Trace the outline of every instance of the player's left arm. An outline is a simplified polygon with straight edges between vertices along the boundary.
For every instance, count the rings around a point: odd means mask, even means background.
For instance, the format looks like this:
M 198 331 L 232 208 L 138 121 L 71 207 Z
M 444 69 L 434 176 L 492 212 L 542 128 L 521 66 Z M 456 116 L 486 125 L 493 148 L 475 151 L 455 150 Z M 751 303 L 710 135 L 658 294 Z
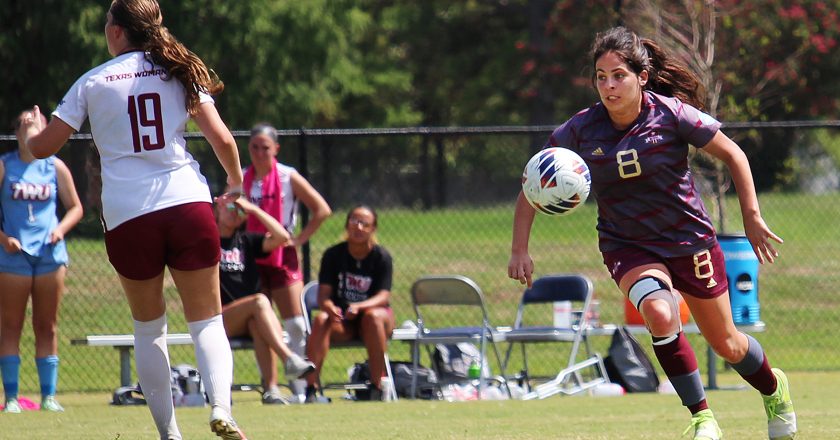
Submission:
M 311 216 L 307 223 L 298 235 L 292 238 L 292 245 L 299 246 L 307 242 L 312 235 L 318 230 L 320 226 L 332 213 L 330 206 L 323 197 L 303 176 L 296 172 L 293 172 L 290 177 L 293 192 L 296 197 L 300 199 L 310 212 Z
M 702 150 L 724 162 L 731 175 L 737 191 L 746 234 L 760 262 L 768 261 L 772 263 L 779 254 L 771 243 L 770 239 L 782 244 L 783 240 L 771 231 L 762 218 L 748 159 L 739 146 L 721 131 L 719 129 L 710 142 L 703 146 Z
M 55 163 L 58 186 L 58 195 L 66 211 L 65 214 L 54 230 L 50 234 L 50 243 L 54 244 L 64 239 L 64 237 L 81 219 L 83 215 L 83 208 L 76 190 L 71 172 L 63 161 L 56 159 Z
M 237 145 L 233 136 L 223 122 L 217 110 L 212 102 L 205 102 L 199 105 L 199 110 L 193 117 L 200 130 L 210 144 L 218 160 L 227 174 L 228 179 L 229 192 L 239 194 L 242 190 L 242 183 L 243 177 Z
M 24 118 L 23 123 L 26 130 L 26 146 L 35 157 L 41 159 L 48 157 L 58 152 L 76 130 L 58 117 L 53 117 L 46 127 L 42 126 L 42 120 L 39 107 L 37 105 L 32 108 L 31 117 Z

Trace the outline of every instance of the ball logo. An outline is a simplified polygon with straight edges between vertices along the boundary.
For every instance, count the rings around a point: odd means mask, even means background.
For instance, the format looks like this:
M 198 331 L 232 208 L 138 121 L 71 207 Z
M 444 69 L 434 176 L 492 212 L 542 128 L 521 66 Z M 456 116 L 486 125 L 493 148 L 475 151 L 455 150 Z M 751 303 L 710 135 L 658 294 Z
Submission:
M 50 199 L 51 193 L 51 186 L 48 184 L 37 184 L 21 182 L 17 182 L 11 185 L 12 197 L 15 200 L 38 201 L 45 201 Z

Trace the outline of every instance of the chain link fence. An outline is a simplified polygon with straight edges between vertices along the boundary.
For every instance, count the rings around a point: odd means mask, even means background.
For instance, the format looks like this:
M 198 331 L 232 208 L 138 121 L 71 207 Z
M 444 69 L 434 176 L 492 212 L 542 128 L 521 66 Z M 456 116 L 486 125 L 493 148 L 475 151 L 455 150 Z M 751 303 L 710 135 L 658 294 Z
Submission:
M 514 199 L 518 192 L 522 167 L 554 127 L 413 128 L 384 130 L 282 130 L 279 161 L 296 167 L 325 197 L 335 212 L 303 250 L 307 279 L 316 279 L 323 250 L 341 240 L 344 216 L 355 203 L 367 203 L 379 210 L 379 240 L 395 258 L 392 303 L 398 326 L 414 317 L 409 291 L 414 280 L 426 274 L 462 274 L 474 280 L 484 290 L 493 325 L 512 325 L 523 287 L 506 277 Z M 840 297 L 834 293 L 840 267 L 840 230 L 835 223 L 840 207 L 840 142 L 836 122 L 819 123 L 759 124 L 729 124 L 723 128 L 740 143 L 750 157 L 760 190 L 761 211 L 772 230 L 785 239 L 778 263 L 761 266 L 759 280 L 760 317 L 767 330 L 758 336 L 774 365 L 793 370 L 839 370 L 840 364 L 832 329 L 840 318 Z M 87 212 L 84 220 L 67 238 L 71 260 L 59 319 L 60 391 L 106 391 L 117 387 L 119 376 L 118 352 L 111 348 L 71 345 L 71 340 L 94 334 L 132 334 L 131 316 L 116 276 L 107 259 L 98 219 L 98 171 L 90 138 L 79 134 L 59 154 L 71 168 Z M 532 231 L 530 249 L 538 275 L 566 272 L 582 273 L 594 280 L 602 323 L 624 323 L 624 299 L 607 274 L 597 248 L 596 209 L 591 200 L 579 212 L 564 218 L 537 217 Z M 696 173 L 706 204 L 720 231 L 734 234 L 742 230 L 738 202 L 726 179 L 717 174 L 715 165 L 696 158 Z M 324 367 L 324 382 L 345 380 L 348 367 L 367 358 L 363 349 L 331 350 Z M 215 193 L 220 192 L 225 176 L 204 139 L 192 134 L 189 143 Z M 546 345 L 529 352 L 529 366 L 536 375 L 553 375 L 566 364 L 563 350 Z M 21 344 L 21 388 L 24 393 L 38 390 L 31 325 L 27 322 Z M 795 145 L 783 164 L 768 164 L 761 141 L 780 132 Z M 188 332 L 176 290 L 167 274 L 165 286 L 170 333 Z M 260 383 L 252 351 L 235 352 L 235 382 Z M 172 364 L 195 363 L 191 346 L 170 346 Z M 391 342 L 391 360 L 410 360 L 409 344 Z M 699 335 L 690 336 L 704 370 L 705 345 Z M 236 131 L 243 163 L 247 163 L 247 132 Z M 592 338 L 594 348 L 604 354 L 610 338 Z M 0 136 L 4 150 L 16 148 L 12 136 Z M 514 358 L 508 371 L 520 368 L 519 359 Z M 451 324 L 458 324 L 461 317 L 452 315 Z M 545 320 L 551 322 L 551 310 L 546 310 Z M 424 354 L 421 364 L 430 364 Z

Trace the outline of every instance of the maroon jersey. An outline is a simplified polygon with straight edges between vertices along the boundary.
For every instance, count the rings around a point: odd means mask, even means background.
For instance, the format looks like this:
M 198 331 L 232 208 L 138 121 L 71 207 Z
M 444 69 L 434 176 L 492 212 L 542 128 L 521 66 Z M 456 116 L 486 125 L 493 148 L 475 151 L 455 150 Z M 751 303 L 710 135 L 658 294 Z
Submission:
M 704 147 L 720 128 L 720 123 L 710 116 L 676 99 L 645 91 L 643 95 L 642 111 L 635 122 L 625 130 L 618 130 L 613 125 L 604 106 L 600 103 L 578 113 L 554 131 L 545 147 L 565 147 L 577 152 L 589 166 L 592 180 L 591 189 L 597 201 L 598 213 L 599 248 L 603 252 L 614 250 L 630 245 L 646 249 L 664 258 L 689 255 L 710 247 L 716 242 L 715 231 L 694 183 L 688 164 L 689 143 L 696 147 Z

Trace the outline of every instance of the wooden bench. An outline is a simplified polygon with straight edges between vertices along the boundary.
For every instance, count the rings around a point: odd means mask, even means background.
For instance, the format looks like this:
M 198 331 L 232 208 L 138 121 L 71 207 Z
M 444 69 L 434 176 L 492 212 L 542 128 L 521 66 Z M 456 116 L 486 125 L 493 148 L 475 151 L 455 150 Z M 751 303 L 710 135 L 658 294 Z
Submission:
M 84 338 L 74 339 L 70 340 L 72 345 L 95 346 L 113 347 L 119 351 L 120 369 L 120 386 L 129 386 L 133 384 L 131 371 L 131 351 L 134 347 L 134 335 L 130 334 L 115 334 L 111 335 L 89 335 Z M 191 337 L 188 333 L 172 333 L 167 335 L 167 345 L 190 345 L 193 343 Z M 232 350 L 236 350 L 253 349 L 253 341 L 248 337 L 235 337 L 229 339 L 230 345 Z M 235 390 L 247 391 L 252 390 L 259 390 L 260 385 L 256 384 L 234 384 L 232 388 Z

